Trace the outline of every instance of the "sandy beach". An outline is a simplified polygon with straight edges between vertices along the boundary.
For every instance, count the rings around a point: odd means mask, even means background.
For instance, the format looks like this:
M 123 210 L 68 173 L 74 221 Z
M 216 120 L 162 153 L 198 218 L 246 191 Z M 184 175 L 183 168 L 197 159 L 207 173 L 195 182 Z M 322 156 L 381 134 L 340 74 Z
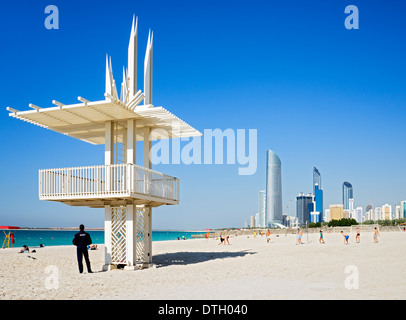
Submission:
M 202 300 L 312 299 L 406 299 L 406 280 L 402 273 L 406 260 L 406 232 L 382 232 L 378 244 L 373 243 L 372 233 L 363 232 L 361 236 L 361 243 L 355 244 L 355 234 L 351 234 L 349 245 L 345 245 L 341 233 L 325 233 L 326 244 L 319 244 L 318 234 L 303 235 L 304 244 L 296 246 L 296 236 L 292 234 L 271 237 L 271 243 L 266 243 L 266 236 L 239 236 L 230 238 L 230 245 L 218 245 L 218 239 L 197 239 L 182 241 L 153 242 L 153 258 L 156 268 L 132 271 L 114 270 L 107 272 L 102 271 L 104 260 L 104 248 L 100 245 L 98 250 L 89 252 L 94 274 L 79 274 L 77 266 L 75 246 L 67 246 L 35 248 L 36 253 L 18 253 L 20 248 L 6 249 L 0 251 L 0 269 L 1 274 L 0 299 L 5 300 L 28 299 L 64 300 L 85 299 L 146 299 Z

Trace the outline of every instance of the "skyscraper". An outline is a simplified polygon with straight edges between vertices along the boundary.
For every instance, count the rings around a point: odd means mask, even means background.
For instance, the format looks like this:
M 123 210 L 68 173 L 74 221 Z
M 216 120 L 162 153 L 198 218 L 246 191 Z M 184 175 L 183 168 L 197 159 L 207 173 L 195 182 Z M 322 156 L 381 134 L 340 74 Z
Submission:
M 334 220 L 338 220 L 342 219 L 344 214 L 343 211 L 343 205 L 341 204 L 333 204 L 329 206 L 329 208 L 330 216 L 329 221 Z
M 315 166 L 313 169 L 313 194 L 315 194 L 315 186 L 318 185 L 320 190 L 321 189 L 322 189 L 321 179 L 321 175 L 319 171 Z
M 406 218 L 406 201 L 401 201 L 400 204 L 400 218 Z
M 345 210 L 349 210 L 349 199 L 353 199 L 353 189 L 352 185 L 348 182 L 344 182 L 342 186 L 343 204 L 343 209 Z
M 282 195 L 281 162 L 279 157 L 271 150 L 267 150 L 266 175 L 266 207 L 265 209 L 266 221 L 267 226 L 271 226 L 274 223 L 282 223 Z
M 297 215 L 299 225 L 303 225 L 307 223 L 306 222 L 310 223 L 311 221 L 310 213 L 313 211 L 313 196 L 312 194 L 304 195 L 304 193 L 298 193 L 300 194 L 296 197 L 296 201 Z
M 392 220 L 392 206 L 388 204 L 386 204 L 382 206 L 381 213 L 382 220 Z
M 266 226 L 266 216 L 265 212 L 266 204 L 266 195 L 265 190 L 260 190 L 258 196 L 258 217 L 257 226 L 263 228 L 267 227 Z
M 315 206 L 314 211 L 318 212 L 320 213 L 319 220 L 321 222 L 323 222 L 323 211 L 324 213 L 323 204 L 323 191 L 321 181 L 321 175 L 319 171 L 315 166 L 313 169 L 313 193 L 315 197 Z

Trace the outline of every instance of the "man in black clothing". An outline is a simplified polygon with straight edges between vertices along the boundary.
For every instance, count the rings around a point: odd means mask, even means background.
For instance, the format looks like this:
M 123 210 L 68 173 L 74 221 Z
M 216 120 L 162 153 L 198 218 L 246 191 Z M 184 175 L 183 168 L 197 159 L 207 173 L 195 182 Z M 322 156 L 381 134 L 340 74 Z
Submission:
M 88 252 L 87 246 L 93 243 L 92 242 L 90 235 L 86 232 L 84 230 L 84 226 L 83 224 L 79 226 L 80 230 L 78 233 L 76 233 L 74 238 L 72 242 L 76 247 L 77 245 L 77 257 L 79 269 L 79 273 L 83 273 L 83 265 L 82 261 L 84 256 L 87 267 L 88 273 L 92 273 Z

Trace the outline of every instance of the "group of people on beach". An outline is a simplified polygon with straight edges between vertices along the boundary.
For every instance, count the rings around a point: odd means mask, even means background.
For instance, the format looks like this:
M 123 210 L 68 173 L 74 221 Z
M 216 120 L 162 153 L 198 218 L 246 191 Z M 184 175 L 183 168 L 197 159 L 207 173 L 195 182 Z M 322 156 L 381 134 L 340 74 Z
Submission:
M 298 227 L 297 238 L 297 243 L 295 244 L 303 244 L 302 239 L 303 235 L 303 231 L 299 228 Z M 380 235 L 378 230 L 375 226 L 373 238 L 374 239 L 374 243 L 378 243 L 378 238 Z M 341 232 L 342 236 L 343 234 L 344 240 L 344 244 L 349 244 L 349 238 L 350 236 L 342 231 Z M 356 238 L 356 243 L 360 243 L 360 230 L 358 226 L 356 230 L 356 235 L 355 240 Z M 325 244 L 323 232 L 324 231 L 320 230 L 319 243 L 321 244 Z M 266 233 L 266 242 L 269 243 L 271 239 L 271 233 L 269 229 L 268 229 Z M 254 236 L 255 238 L 255 233 Z
M 373 237 L 374 243 L 378 243 L 378 238 L 380 235 L 378 230 L 375 226 Z M 298 238 L 297 244 L 302 244 L 302 237 L 303 233 L 301 229 L 299 227 L 298 229 L 298 235 L 297 240 Z M 344 231 L 340 231 L 343 236 L 344 240 L 344 244 L 349 244 L 349 234 L 344 233 Z M 360 243 L 360 231 L 359 227 L 357 227 L 356 232 L 356 238 L 355 236 L 356 243 Z M 325 244 L 323 233 L 322 229 L 321 231 L 320 229 L 319 243 L 321 244 Z
M 220 243 L 217 245 L 221 245 L 222 244 L 224 245 L 227 244 L 225 243 L 230 244 L 229 240 L 229 236 L 227 234 L 224 238 L 221 234 L 220 236 Z
M 378 230 L 377 227 L 375 227 L 373 237 L 374 243 L 378 243 L 378 238 L 380 235 Z M 349 235 L 344 233 L 342 230 L 341 233 L 343 235 L 344 239 L 344 244 L 349 244 Z M 360 231 L 358 227 L 357 228 L 356 238 L 356 243 L 360 243 Z

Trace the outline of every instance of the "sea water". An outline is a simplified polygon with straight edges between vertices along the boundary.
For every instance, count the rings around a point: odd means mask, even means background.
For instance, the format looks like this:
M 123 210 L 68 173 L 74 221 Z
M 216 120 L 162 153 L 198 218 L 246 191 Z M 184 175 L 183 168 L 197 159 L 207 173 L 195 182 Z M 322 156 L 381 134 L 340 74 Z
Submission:
M 26 244 L 29 247 L 39 247 L 41 244 L 45 246 L 51 246 L 72 245 L 72 240 L 78 231 L 56 230 L 16 230 L 14 234 L 14 248 L 19 248 Z M 193 235 L 205 233 L 203 232 L 177 231 L 152 231 L 152 241 L 162 241 L 182 239 L 184 237 L 187 239 L 191 239 Z M 90 234 L 93 244 L 104 244 L 104 231 L 99 231 L 85 230 Z M 2 239 L 4 241 L 4 234 Z M 11 246 L 11 240 L 10 242 L 10 248 Z

